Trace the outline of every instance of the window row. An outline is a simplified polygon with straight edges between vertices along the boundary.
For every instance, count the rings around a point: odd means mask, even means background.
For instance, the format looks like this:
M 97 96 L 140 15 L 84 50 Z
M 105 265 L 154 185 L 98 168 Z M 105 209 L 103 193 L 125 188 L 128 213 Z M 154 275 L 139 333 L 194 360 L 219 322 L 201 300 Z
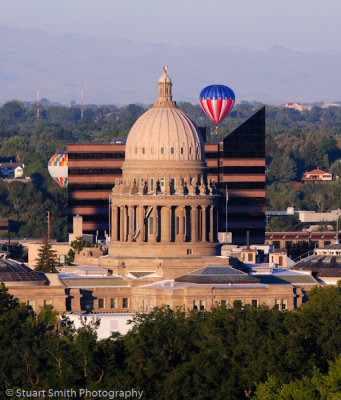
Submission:
M 110 307 L 111 309 L 115 309 L 119 308 L 118 305 L 118 299 L 116 298 L 110 298 Z M 129 299 L 127 298 L 122 298 L 121 307 L 121 308 L 125 309 L 129 308 Z M 103 298 L 98 298 L 98 309 L 104 309 L 105 307 L 105 299 Z
M 194 150 L 191 146 L 189 149 L 189 154 L 195 153 L 195 151 L 198 156 L 199 152 L 199 147 L 194 148 Z M 170 150 L 170 154 L 174 154 L 173 155 L 176 153 L 176 149 L 175 147 L 171 147 Z M 180 147 L 180 153 L 181 155 L 185 154 L 185 149 L 184 147 Z M 141 150 L 142 154 L 146 154 L 147 149 L 144 147 L 143 146 Z M 160 149 L 160 154 L 165 154 L 165 149 L 166 148 L 162 147 Z M 155 153 L 155 148 L 153 147 L 150 148 L 150 153 L 153 154 Z M 137 147 L 135 147 L 135 154 L 138 154 L 139 150 L 139 148 Z

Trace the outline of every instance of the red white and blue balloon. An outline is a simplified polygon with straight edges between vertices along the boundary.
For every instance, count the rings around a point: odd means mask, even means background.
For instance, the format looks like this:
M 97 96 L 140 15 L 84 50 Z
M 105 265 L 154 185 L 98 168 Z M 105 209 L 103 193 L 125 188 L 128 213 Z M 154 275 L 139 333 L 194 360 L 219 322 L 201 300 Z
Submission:
M 204 111 L 207 115 L 214 123 L 219 124 L 223 119 L 232 109 L 234 105 L 235 101 L 235 95 L 232 89 L 226 86 L 222 85 L 211 85 L 206 87 L 201 91 L 200 96 L 200 104 Z

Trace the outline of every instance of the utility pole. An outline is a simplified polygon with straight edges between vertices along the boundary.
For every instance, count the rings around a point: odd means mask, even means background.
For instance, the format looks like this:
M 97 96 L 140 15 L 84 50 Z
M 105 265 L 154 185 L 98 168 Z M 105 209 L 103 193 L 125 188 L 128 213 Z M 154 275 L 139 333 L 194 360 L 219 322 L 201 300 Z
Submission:
M 47 211 L 48 227 L 48 242 L 50 242 L 50 211 Z
M 37 81 L 37 90 L 36 88 L 37 94 L 37 114 L 36 118 L 37 126 L 39 125 L 40 111 L 40 92 L 39 81 Z
M 84 85 L 82 80 L 81 85 L 81 120 L 83 120 L 84 108 Z
M 10 220 L 8 220 L 8 247 L 7 251 L 9 255 L 10 252 Z

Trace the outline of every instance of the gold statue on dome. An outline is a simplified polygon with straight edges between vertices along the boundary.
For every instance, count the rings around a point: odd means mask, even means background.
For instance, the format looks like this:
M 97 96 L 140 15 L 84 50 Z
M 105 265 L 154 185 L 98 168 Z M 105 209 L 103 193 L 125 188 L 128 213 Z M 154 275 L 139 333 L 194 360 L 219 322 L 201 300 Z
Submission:
M 163 65 L 163 69 L 165 76 L 167 73 L 168 69 L 168 65 L 164 66 Z

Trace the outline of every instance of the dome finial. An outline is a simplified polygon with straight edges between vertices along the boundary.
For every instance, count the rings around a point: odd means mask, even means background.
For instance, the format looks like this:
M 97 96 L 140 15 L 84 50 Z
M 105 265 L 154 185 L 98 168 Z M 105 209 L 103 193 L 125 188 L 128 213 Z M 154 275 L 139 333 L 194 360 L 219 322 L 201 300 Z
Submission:
M 163 65 L 163 70 L 165 75 L 167 75 L 168 67 L 168 65 L 164 66 Z

